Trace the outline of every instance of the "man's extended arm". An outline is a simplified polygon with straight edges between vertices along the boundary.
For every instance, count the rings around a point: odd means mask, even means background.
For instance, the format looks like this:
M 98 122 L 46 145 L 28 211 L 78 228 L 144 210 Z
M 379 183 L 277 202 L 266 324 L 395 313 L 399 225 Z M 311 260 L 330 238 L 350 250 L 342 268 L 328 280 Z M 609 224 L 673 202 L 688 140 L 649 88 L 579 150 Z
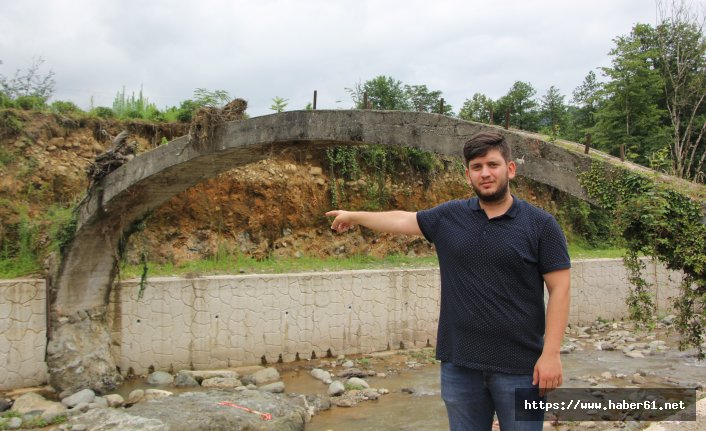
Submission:
M 568 320 L 570 296 L 570 269 L 561 269 L 543 275 L 549 295 L 546 316 L 546 326 L 543 351 L 534 368 L 533 384 L 538 384 L 541 392 L 546 389 L 550 390 L 560 386 L 563 382 L 563 374 L 560 356 L 560 350 Z
M 335 217 L 330 228 L 340 233 L 344 232 L 357 225 L 361 225 L 373 230 L 396 234 L 423 235 L 418 224 L 415 212 L 399 211 L 371 212 L 335 210 L 326 213 L 326 216 Z

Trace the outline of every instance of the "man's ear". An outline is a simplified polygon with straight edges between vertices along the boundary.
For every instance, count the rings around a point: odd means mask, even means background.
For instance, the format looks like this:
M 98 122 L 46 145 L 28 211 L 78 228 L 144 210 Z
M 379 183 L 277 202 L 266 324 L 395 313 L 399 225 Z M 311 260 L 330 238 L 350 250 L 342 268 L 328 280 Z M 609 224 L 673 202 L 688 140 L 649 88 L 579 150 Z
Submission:
M 509 161 L 508 164 L 508 179 L 512 179 L 515 177 L 516 173 L 516 163 L 513 161 Z
M 466 167 L 465 170 L 465 179 L 468 186 L 472 187 L 472 184 L 470 176 L 470 171 L 468 167 Z

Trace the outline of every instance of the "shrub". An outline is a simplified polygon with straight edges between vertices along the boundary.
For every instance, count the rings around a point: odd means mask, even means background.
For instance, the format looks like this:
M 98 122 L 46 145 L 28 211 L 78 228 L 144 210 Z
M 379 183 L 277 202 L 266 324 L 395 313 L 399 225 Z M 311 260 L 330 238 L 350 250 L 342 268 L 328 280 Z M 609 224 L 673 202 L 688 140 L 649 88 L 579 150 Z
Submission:
M 51 111 L 60 114 L 66 114 L 82 112 L 82 111 L 77 105 L 72 102 L 68 101 L 54 101 L 50 106 Z
M 97 117 L 106 119 L 111 118 L 115 118 L 115 114 L 112 109 L 107 107 L 99 106 L 100 107 L 93 108 L 90 112 L 90 114 Z
M 25 96 L 20 96 L 15 99 L 14 102 L 18 108 L 25 110 L 41 110 L 46 108 L 45 99 L 38 96 L 29 95 Z

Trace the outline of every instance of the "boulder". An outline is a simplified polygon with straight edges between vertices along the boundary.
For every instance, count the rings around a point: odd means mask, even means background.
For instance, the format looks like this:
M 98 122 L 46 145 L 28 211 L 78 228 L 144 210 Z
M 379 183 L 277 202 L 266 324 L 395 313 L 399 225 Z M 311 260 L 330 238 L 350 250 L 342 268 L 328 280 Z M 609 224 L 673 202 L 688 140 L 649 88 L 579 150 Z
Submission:
M 333 381 L 329 386 L 328 390 L 328 394 L 331 396 L 337 396 L 342 395 L 345 391 L 345 387 L 343 383 L 339 381 Z
M 78 392 L 77 392 L 72 395 L 62 399 L 61 403 L 67 407 L 72 408 L 79 404 L 84 402 L 89 403 L 93 402 L 96 396 L 94 391 L 90 389 L 84 389 Z
M 347 380 L 346 384 L 351 385 L 349 386 L 361 387 L 366 389 L 369 388 L 369 384 L 364 380 L 356 377 L 352 377 Z
M 180 371 L 176 376 L 174 380 L 174 386 L 179 387 L 194 387 L 199 386 L 199 383 L 192 374 L 188 373 L 184 371 Z
M 47 400 L 39 394 L 33 393 L 26 393 L 15 400 L 11 410 L 24 415 L 31 412 L 42 412 L 38 415 L 44 420 L 47 421 L 51 420 L 55 417 L 67 413 L 67 408 L 61 403 Z
M 292 402 L 288 396 L 261 391 L 244 390 L 236 391 L 211 390 L 204 392 L 191 392 L 154 400 L 148 403 L 139 403 L 128 410 L 131 415 L 158 420 L 165 424 L 172 431 L 208 430 L 213 431 L 250 430 L 297 431 L 304 430 L 306 412 L 302 406 Z M 272 420 L 264 420 L 260 415 L 239 409 L 228 404 L 246 407 L 264 413 L 272 414 Z
M 105 395 L 104 397 L 107 402 L 109 407 L 119 407 L 123 405 L 125 401 L 124 402 L 124 398 L 121 395 L 117 394 L 108 394 L 110 395 Z
M 219 377 L 220 378 L 232 378 L 237 379 L 240 377 L 237 371 L 230 370 L 181 370 L 177 375 L 177 379 L 181 375 L 183 380 L 188 376 L 197 382 L 200 383 L 207 379 Z
M 276 382 L 261 386 L 259 389 L 260 390 L 273 393 L 284 393 L 285 389 L 285 385 L 283 382 L 279 381 L 280 382 Z
M 310 370 L 310 373 L 314 378 L 323 382 L 326 384 L 331 384 L 332 380 L 330 373 L 321 369 L 317 368 Z
M 143 400 L 146 401 L 172 396 L 174 394 L 173 393 L 165 390 L 155 389 L 148 389 L 144 391 L 144 396 Z
M 218 388 L 223 389 L 234 388 L 242 386 L 242 383 L 236 378 L 213 377 L 203 380 L 201 386 L 205 388 Z
M 278 372 L 275 368 L 265 368 L 265 369 L 258 371 L 252 375 L 255 384 L 259 386 L 265 384 L 273 382 L 280 380 L 280 376 Z
M 131 391 L 128 397 L 126 404 L 130 404 L 129 405 L 137 403 L 143 400 L 145 394 L 144 390 L 140 389 L 136 389 L 136 390 Z
M 171 385 L 174 381 L 174 377 L 170 374 L 166 372 L 162 371 L 155 371 L 149 375 L 147 379 L 147 383 L 151 385 Z
M 73 418 L 69 420 L 70 429 L 75 430 L 81 427 L 88 431 L 96 430 L 105 431 L 169 431 L 170 427 L 163 422 L 157 419 L 142 417 L 128 413 L 124 410 L 114 409 L 94 409 Z

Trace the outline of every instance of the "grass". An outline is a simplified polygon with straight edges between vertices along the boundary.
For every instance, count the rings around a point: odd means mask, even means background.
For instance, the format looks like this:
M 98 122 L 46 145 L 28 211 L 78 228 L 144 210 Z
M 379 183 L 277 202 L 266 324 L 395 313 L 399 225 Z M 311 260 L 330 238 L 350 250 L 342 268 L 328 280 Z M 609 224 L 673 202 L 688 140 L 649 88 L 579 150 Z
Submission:
M 186 262 L 181 265 L 148 263 L 148 276 L 213 275 L 246 273 L 253 274 L 290 273 L 313 271 L 331 271 L 377 269 L 438 267 L 438 260 L 436 256 L 422 257 L 410 257 L 402 255 L 393 255 L 382 258 L 358 255 L 344 258 L 320 258 L 304 256 L 299 258 L 270 258 L 260 261 L 246 256 L 227 254 L 221 254 L 208 259 Z M 617 248 L 592 248 L 584 244 L 570 244 L 569 250 L 571 259 L 615 258 L 622 258 L 625 249 Z M 125 279 L 141 277 L 143 270 L 143 265 L 124 265 L 121 269 L 121 277 Z
M 148 262 L 148 277 L 167 276 L 196 276 L 207 275 L 291 273 L 313 271 L 322 271 L 326 272 L 350 270 L 435 267 L 439 265 L 436 256 L 422 257 L 410 257 L 403 255 L 393 255 L 382 258 L 358 255 L 344 258 L 320 258 L 305 256 L 298 258 L 270 258 L 259 261 L 242 255 L 220 254 L 211 258 L 187 262 L 177 265 L 152 263 Z M 0 279 L 15 278 L 38 273 L 42 268 L 35 256 L 27 254 L 10 258 L 0 251 Z M 573 243 L 568 246 L 571 259 L 622 258 L 625 249 L 617 248 L 595 248 L 579 243 Z M 121 270 L 121 278 L 125 279 L 142 277 L 143 265 L 122 265 Z
M 593 247 L 581 242 L 574 242 L 569 244 L 569 254 L 572 260 L 583 259 L 612 258 L 623 258 L 626 249 L 613 246 L 599 247 Z
M 149 277 L 162 276 L 172 276 L 189 274 L 202 275 L 234 274 L 241 273 L 251 274 L 284 273 L 316 271 L 332 271 L 366 269 L 429 267 L 438 266 L 438 261 L 436 257 L 409 257 L 401 255 L 394 255 L 383 258 L 377 258 L 359 255 L 343 258 L 320 258 L 304 256 L 299 258 L 270 258 L 259 261 L 245 256 L 225 254 L 208 259 L 186 262 L 180 265 L 148 263 L 148 273 Z M 127 278 L 140 277 L 143 269 L 142 265 L 126 265 L 121 268 L 121 278 Z

